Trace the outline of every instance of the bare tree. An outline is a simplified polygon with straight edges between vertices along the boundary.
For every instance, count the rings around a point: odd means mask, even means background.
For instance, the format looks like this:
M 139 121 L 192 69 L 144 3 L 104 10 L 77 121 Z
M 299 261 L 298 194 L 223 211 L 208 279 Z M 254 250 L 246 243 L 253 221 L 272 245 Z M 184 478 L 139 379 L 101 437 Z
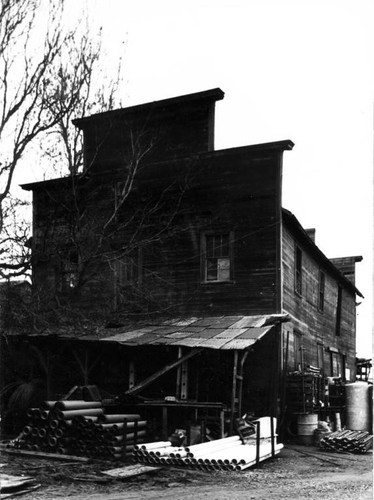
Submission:
M 22 250 L 22 246 L 30 236 L 24 224 L 15 223 L 14 213 L 16 209 L 22 214 L 23 203 L 16 203 L 16 198 L 12 197 L 12 183 L 15 172 L 27 152 L 35 162 L 41 159 L 32 149 L 32 145 L 39 146 L 39 150 L 44 149 L 48 162 L 48 169 L 56 172 L 75 176 L 82 164 L 81 137 L 78 130 L 71 123 L 73 118 L 112 108 L 121 78 L 121 60 L 116 76 L 108 82 L 100 71 L 101 43 L 100 33 L 92 34 L 81 22 L 69 29 L 63 29 L 64 0 L 51 0 L 44 2 L 37 0 L 1 0 L 0 23 L 0 243 L 3 250 L 0 256 L 0 277 L 7 278 L 22 275 L 30 267 L 29 251 Z
M 120 106 L 119 96 L 119 88 L 122 83 L 122 61 L 120 56 L 118 62 L 113 64 L 114 74 L 105 72 L 102 66 L 106 55 L 102 50 L 101 29 L 96 33 L 91 33 L 87 24 L 87 26 L 71 33 L 69 43 L 62 47 L 57 60 L 54 65 L 55 73 L 49 84 L 48 112 L 55 125 L 49 129 L 46 142 L 44 137 L 41 147 L 48 160 L 49 166 L 54 173 L 58 172 L 62 175 L 75 175 L 82 172 L 83 163 L 82 146 L 82 135 L 79 129 L 73 125 L 73 119 L 111 110 L 115 106 Z M 85 22 L 89 23 L 86 17 Z
M 21 2 L 14 0 L 2 0 L 0 15 L 0 93 L 1 97 L 0 122 L 1 157 L 0 178 L 0 204 L 4 201 L 10 191 L 13 177 L 16 167 L 26 150 L 36 137 L 56 124 L 61 116 L 53 116 L 47 111 L 51 105 L 51 95 L 49 91 L 51 68 L 60 50 L 62 43 L 66 42 L 61 35 L 61 30 L 57 29 L 61 8 L 59 3 L 50 2 L 47 26 L 41 49 L 34 35 L 34 26 L 43 23 L 37 14 L 41 12 L 38 0 L 28 0 Z
M 16 0 L 1 0 L 0 21 L 0 229 L 2 248 L 15 250 L 14 244 L 10 244 L 10 222 L 5 220 L 8 215 L 14 216 L 15 205 L 14 200 L 9 200 L 14 173 L 22 158 L 36 137 L 55 125 L 59 118 L 50 114 L 48 110 L 51 105 L 51 96 L 48 91 L 51 69 L 62 45 L 68 39 L 63 37 L 58 26 L 61 18 L 62 8 L 59 2 L 44 3 L 42 9 L 39 0 L 27 0 L 20 2 Z M 15 259 L 7 252 L 1 256 L 0 265 L 3 275 L 12 275 L 20 273 L 26 262 L 24 258 Z M 15 225 L 16 233 L 14 237 L 19 248 L 20 228 Z

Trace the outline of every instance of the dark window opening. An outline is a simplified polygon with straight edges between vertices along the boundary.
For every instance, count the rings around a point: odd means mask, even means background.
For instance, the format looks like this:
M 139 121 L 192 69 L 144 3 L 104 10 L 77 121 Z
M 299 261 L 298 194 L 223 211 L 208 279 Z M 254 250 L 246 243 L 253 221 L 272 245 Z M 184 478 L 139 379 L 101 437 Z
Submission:
M 293 334 L 293 341 L 294 363 L 294 369 L 298 371 L 302 370 L 303 368 L 303 355 L 302 338 L 301 334 L 298 332 L 294 331 Z
M 336 352 L 330 351 L 330 373 L 332 377 L 337 378 L 342 378 L 343 382 L 345 379 L 345 367 L 346 363 L 345 356 L 338 352 Z
M 323 312 L 324 311 L 325 291 L 325 274 L 321 271 L 320 270 L 319 277 L 319 288 L 318 303 L 318 307 L 319 311 Z
M 61 284 L 60 291 L 67 292 L 76 288 L 78 284 L 79 278 L 79 256 L 77 251 L 73 250 L 67 252 L 67 256 L 62 260 L 61 265 Z
M 296 246 L 295 253 L 295 292 L 300 295 L 302 295 L 302 252 L 300 248 Z
M 340 336 L 341 332 L 341 323 L 342 303 L 342 287 L 339 286 L 338 289 L 337 305 L 336 312 L 336 327 L 335 332 L 336 336 Z
M 140 247 L 129 255 L 124 255 L 118 258 L 113 264 L 115 279 L 118 286 L 126 286 L 140 283 L 142 278 L 142 253 Z
M 324 347 L 322 343 L 317 343 L 317 367 L 320 368 L 322 376 L 323 374 L 324 376 Z

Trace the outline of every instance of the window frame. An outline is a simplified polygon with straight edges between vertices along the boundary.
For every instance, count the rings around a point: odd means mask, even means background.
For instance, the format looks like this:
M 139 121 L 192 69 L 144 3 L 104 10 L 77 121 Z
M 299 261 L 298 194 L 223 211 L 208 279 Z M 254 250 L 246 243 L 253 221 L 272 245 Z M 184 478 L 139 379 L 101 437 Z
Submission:
M 324 312 L 325 299 L 325 295 L 326 277 L 325 273 L 320 269 L 319 271 L 318 290 L 318 309 L 320 312 Z
M 302 297 L 303 270 L 303 253 L 299 245 L 295 244 L 294 261 L 294 291 L 298 296 Z
M 341 335 L 341 328 L 342 310 L 343 290 L 342 286 L 338 285 L 337 303 L 336 308 L 336 317 L 335 332 L 335 336 L 340 337 Z
M 81 260 L 78 251 L 73 248 L 66 248 L 64 253 L 60 255 L 60 259 L 59 276 L 57 289 L 59 293 L 66 294 L 70 293 L 77 288 L 79 282 L 80 264 Z
M 293 343 L 294 365 L 294 370 L 298 371 L 303 369 L 303 365 L 304 363 L 302 349 L 303 349 L 302 334 L 300 331 L 294 329 L 293 334 Z
M 325 369 L 325 348 L 323 343 L 321 342 L 317 342 L 317 367 L 321 369 L 321 372 L 324 377 Z
M 330 348 L 330 376 L 334 378 L 342 378 L 343 381 L 345 381 L 346 359 L 346 355 L 337 350 Z
M 233 283 L 234 270 L 233 255 L 233 246 L 234 240 L 233 231 L 221 231 L 217 230 L 215 231 L 206 231 L 201 233 L 201 284 Z M 222 260 L 229 259 L 229 277 L 225 279 L 219 279 L 219 267 L 218 263 L 220 256 L 208 257 L 208 238 L 213 237 L 222 237 L 227 235 L 228 239 L 227 243 L 228 249 L 227 255 L 221 255 L 221 261 Z M 208 260 L 217 260 L 217 279 L 208 279 Z

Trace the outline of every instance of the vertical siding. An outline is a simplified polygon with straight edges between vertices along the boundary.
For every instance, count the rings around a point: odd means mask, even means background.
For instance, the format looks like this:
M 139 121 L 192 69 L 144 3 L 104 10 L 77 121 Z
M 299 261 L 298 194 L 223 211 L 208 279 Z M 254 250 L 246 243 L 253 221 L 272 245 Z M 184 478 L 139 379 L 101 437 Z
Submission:
M 107 257 L 122 249 L 136 236 L 135 242 L 143 247 L 143 269 L 141 286 L 125 288 L 123 303 L 128 312 L 166 312 L 181 314 L 262 314 L 276 312 L 277 267 L 276 263 L 278 218 L 277 202 L 280 152 L 250 151 L 246 147 L 204 155 L 189 165 L 184 162 L 171 162 L 146 166 L 140 173 L 133 192 L 122 209 L 102 245 L 96 259 L 91 259 L 104 224 L 112 213 L 114 205 L 114 185 L 118 177 L 94 177 L 82 184 L 78 200 L 72 198 L 69 184 L 39 191 L 35 198 L 35 281 L 50 294 L 54 293 L 60 258 L 69 243 L 74 243 L 74 204 L 78 201 L 81 215 L 81 228 L 78 237 L 83 262 L 90 261 L 85 266 L 85 279 L 75 300 L 77 304 L 92 308 L 93 303 L 107 309 L 114 305 L 114 270 Z M 218 232 L 229 232 L 233 234 L 233 278 L 230 282 L 204 283 L 201 271 L 201 233 L 212 230 Z M 153 208 L 149 214 L 144 214 L 144 203 Z M 43 261 L 43 248 L 49 249 Z
M 317 354 L 317 342 L 323 343 L 325 350 L 325 363 L 327 367 L 329 354 L 325 349 L 332 348 L 337 349 L 342 354 L 347 356 L 347 367 L 351 372 L 351 376 L 354 376 L 355 356 L 355 297 L 353 293 L 343 287 L 342 300 L 341 331 L 340 336 L 336 336 L 336 314 L 339 284 L 336 278 L 314 258 L 310 254 L 300 241 L 297 241 L 288 228 L 283 225 L 283 256 L 282 261 L 284 286 L 283 291 L 283 310 L 291 315 L 292 325 L 286 325 L 283 331 L 296 331 L 302 334 L 302 345 L 304 349 L 305 363 L 318 367 Z M 295 275 L 294 266 L 295 243 L 301 248 L 303 255 L 302 272 L 303 272 L 301 297 L 295 293 L 294 286 Z M 325 302 L 323 312 L 318 310 L 319 288 L 319 273 L 321 269 L 325 274 Z

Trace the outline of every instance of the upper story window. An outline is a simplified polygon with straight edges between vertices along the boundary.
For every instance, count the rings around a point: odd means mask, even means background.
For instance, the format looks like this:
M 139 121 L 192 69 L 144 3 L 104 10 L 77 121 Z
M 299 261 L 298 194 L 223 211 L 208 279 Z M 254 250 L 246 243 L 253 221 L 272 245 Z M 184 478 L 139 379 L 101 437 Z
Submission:
M 324 272 L 320 271 L 319 274 L 319 285 L 318 304 L 318 309 L 322 312 L 324 311 L 325 293 L 325 276 Z
M 232 240 L 232 236 L 229 231 L 224 233 L 206 233 L 202 235 L 202 277 L 204 282 L 226 282 L 232 280 L 233 272 Z
M 341 330 L 341 323 L 342 303 L 342 287 L 338 286 L 337 306 L 336 309 L 336 327 L 335 332 L 336 336 L 340 336 Z
M 79 256 L 77 251 L 73 250 L 68 250 L 61 259 L 61 263 L 59 287 L 59 292 L 68 292 L 76 288 L 78 284 L 79 278 Z
M 301 249 L 297 246 L 295 248 L 295 259 L 294 264 L 295 270 L 294 268 L 295 274 L 295 284 L 294 282 L 295 291 L 297 294 L 302 295 L 302 253 Z
M 140 284 L 142 277 L 142 250 L 140 247 L 131 252 L 127 255 L 121 256 L 112 263 L 112 265 L 117 285 L 121 287 L 127 286 L 129 285 Z

